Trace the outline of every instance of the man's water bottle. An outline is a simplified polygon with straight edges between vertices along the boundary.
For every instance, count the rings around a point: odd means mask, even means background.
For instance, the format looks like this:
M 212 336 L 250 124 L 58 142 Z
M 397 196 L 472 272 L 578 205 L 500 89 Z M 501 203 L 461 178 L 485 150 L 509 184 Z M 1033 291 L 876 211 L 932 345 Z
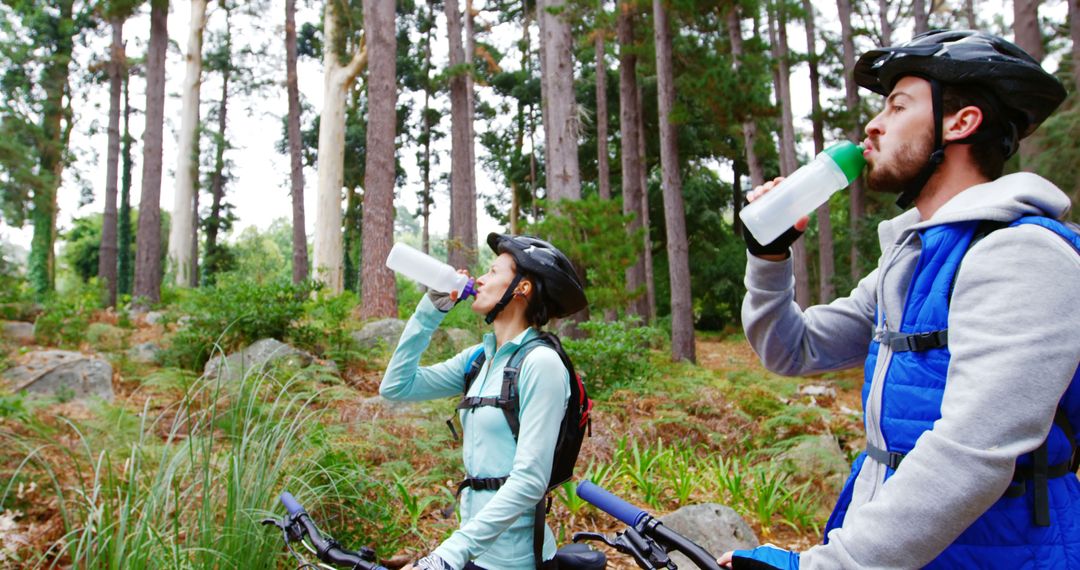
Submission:
M 768 244 L 792 227 L 799 218 L 810 213 L 826 201 L 834 193 L 850 185 L 860 174 L 866 163 L 861 147 L 847 141 L 842 141 L 825 149 L 810 162 L 797 170 L 769 191 L 756 199 L 741 210 L 739 218 L 760 244 Z
M 387 267 L 435 291 L 445 293 L 457 292 L 459 300 L 476 294 L 473 286 L 474 280 L 457 272 L 453 267 L 407 245 L 402 243 L 395 243 L 386 261 Z

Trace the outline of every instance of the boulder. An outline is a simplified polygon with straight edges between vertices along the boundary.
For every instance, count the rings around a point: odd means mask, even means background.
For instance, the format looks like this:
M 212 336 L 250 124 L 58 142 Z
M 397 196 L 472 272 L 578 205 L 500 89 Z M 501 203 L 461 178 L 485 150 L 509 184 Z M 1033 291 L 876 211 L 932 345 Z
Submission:
M 370 322 L 358 331 L 352 333 L 352 337 L 361 349 L 368 349 L 380 347 L 387 349 L 394 349 L 405 327 L 405 321 L 398 319 L 389 318 Z
M 113 400 L 112 378 L 113 370 L 109 362 L 98 357 L 70 351 L 56 350 L 43 350 L 29 353 L 19 360 L 18 364 L 2 374 L 14 392 L 26 391 L 30 393 L 52 395 L 62 399 L 80 399 L 90 397 L 99 397 L 109 401 Z
M 716 503 L 703 503 L 683 507 L 667 515 L 660 517 L 660 522 L 676 532 L 688 538 L 716 557 L 720 556 L 725 552 L 736 549 L 750 549 L 759 545 L 759 541 L 750 527 L 732 508 Z M 692 568 L 697 567 L 681 553 L 671 552 L 671 559 L 680 568 Z
M 144 322 L 148 325 L 155 325 L 161 323 L 164 319 L 164 312 L 160 311 L 149 311 L 143 315 Z
M 209 360 L 204 369 L 204 375 L 212 377 L 222 373 L 230 380 L 240 379 L 248 370 L 261 370 L 271 364 L 283 360 L 287 360 L 298 368 L 306 367 L 314 361 L 313 355 L 271 338 L 259 340 L 245 348 L 223 358 L 219 355 Z
M 449 342 L 455 352 L 459 352 L 467 348 L 476 344 L 480 341 L 475 334 L 467 330 L 455 328 L 447 328 L 445 331 Z
M 153 342 L 143 342 L 129 349 L 126 353 L 128 358 L 134 362 L 144 364 L 153 364 L 157 363 L 162 349 Z
M 777 456 L 774 460 L 798 483 L 814 480 L 826 482 L 830 487 L 839 492 L 849 472 L 848 460 L 834 436 L 826 434 L 801 437 L 798 444 Z
M 86 333 L 86 339 L 88 343 L 98 351 L 116 351 L 122 349 L 127 333 L 123 329 L 104 323 L 91 323 L 88 327 Z
M 27 345 L 34 344 L 35 340 L 33 323 L 14 321 L 3 321 L 0 333 L 5 339 L 12 341 L 18 344 Z

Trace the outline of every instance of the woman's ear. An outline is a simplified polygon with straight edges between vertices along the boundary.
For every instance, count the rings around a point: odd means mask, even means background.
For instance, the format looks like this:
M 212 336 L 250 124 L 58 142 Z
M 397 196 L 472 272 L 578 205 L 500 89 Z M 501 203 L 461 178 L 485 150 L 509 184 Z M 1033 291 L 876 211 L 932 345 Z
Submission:
M 523 297 L 527 297 L 531 293 L 532 287 L 531 281 L 527 279 L 522 279 L 519 283 L 515 290 L 515 294 L 518 294 Z

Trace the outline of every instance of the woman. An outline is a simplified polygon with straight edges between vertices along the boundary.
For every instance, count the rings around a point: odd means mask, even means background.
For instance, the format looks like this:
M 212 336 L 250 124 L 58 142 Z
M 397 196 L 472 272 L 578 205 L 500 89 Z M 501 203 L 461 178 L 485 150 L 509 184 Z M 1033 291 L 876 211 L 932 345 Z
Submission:
M 468 479 L 480 480 L 506 479 L 488 489 L 464 488 L 460 496 L 460 528 L 430 554 L 407 568 L 430 570 L 531 570 L 540 566 L 535 561 L 533 538 L 534 510 L 546 493 L 556 442 L 570 393 L 569 374 L 556 351 L 544 345 L 527 352 L 517 377 L 520 403 L 518 436 L 516 442 L 502 408 L 491 406 L 476 407 L 459 412 L 463 428 L 463 459 Z M 419 367 L 420 357 L 442 319 L 459 301 L 448 294 L 430 292 L 421 301 L 405 329 L 391 359 L 380 388 L 381 395 L 392 400 L 417 401 L 462 395 L 465 373 L 481 346 L 485 359 L 466 396 L 482 398 L 499 396 L 503 381 L 503 369 L 518 348 L 539 335 L 538 331 L 550 318 L 564 317 L 581 310 L 588 304 L 581 283 L 567 257 L 549 243 L 536 238 L 491 233 L 486 242 L 498 255 L 486 274 L 476 279 L 472 311 L 486 316 L 486 322 L 494 327 L 479 347 L 473 346 L 447 361 L 428 367 Z M 553 532 L 545 526 L 542 553 L 545 562 L 555 555 Z

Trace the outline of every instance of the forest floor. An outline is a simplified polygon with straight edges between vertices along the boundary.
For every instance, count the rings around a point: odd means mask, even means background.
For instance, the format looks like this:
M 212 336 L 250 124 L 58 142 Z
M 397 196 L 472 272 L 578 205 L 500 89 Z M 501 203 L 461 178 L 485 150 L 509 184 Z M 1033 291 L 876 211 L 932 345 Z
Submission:
M 779 506 L 759 517 L 748 516 L 752 500 L 718 488 L 719 482 L 704 473 L 719 458 L 742 459 L 746 466 L 765 465 L 779 444 L 802 435 L 833 434 L 849 457 L 862 446 L 858 371 L 810 379 L 786 379 L 766 373 L 741 335 L 701 334 L 697 343 L 698 366 L 669 363 L 664 354 L 652 354 L 659 373 L 648 383 L 606 391 L 598 396 L 591 438 L 587 439 L 578 463 L 578 476 L 605 477 L 606 486 L 658 516 L 694 502 L 746 501 L 741 513 L 761 541 L 799 550 L 816 544 L 838 488 L 818 481 L 807 481 L 798 492 L 813 497 L 806 519 L 786 520 Z M 356 525 L 341 524 L 349 518 L 349 506 L 329 505 L 325 527 L 346 544 L 371 539 L 394 523 L 394 541 L 374 545 L 387 563 L 403 562 L 437 545 L 456 524 L 438 512 L 449 503 L 446 488 L 460 469 L 460 455 L 443 422 L 453 410 L 452 401 L 424 404 L 393 413 L 377 410 L 381 362 L 346 367 L 339 376 L 311 380 L 332 397 L 313 405 L 319 409 L 320 437 L 333 452 L 319 457 L 321 470 L 328 454 L 386 485 L 366 492 L 364 500 L 385 502 L 383 519 Z M 153 445 L 161 447 L 174 406 L 190 389 L 193 379 L 152 365 L 135 365 L 114 354 L 116 402 L 104 407 L 70 402 L 26 405 L 27 411 L 0 414 L 0 433 L 11 443 L 0 454 L 0 486 L 0 535 L 0 567 L 33 567 L 26 552 L 46 552 L 67 532 L 57 497 L 47 487 L 81 488 L 104 467 L 84 463 L 73 472 L 60 469 L 46 473 L 59 480 L 35 486 L 32 468 L 14 478 L 34 444 L 44 460 L 64 465 L 63 455 L 78 454 L 83 446 L 99 461 L 107 448 L 116 452 L 115 470 L 126 476 L 129 464 L 121 458 L 137 439 L 142 414 L 154 416 L 159 438 Z M 572 532 L 588 530 L 612 533 L 621 529 L 617 522 L 569 497 L 558 497 L 548 520 L 564 543 Z M 141 325 L 128 336 L 125 345 L 162 340 L 164 328 Z M 666 479 L 688 476 L 689 471 L 702 476 L 679 498 Z M 829 386 L 833 395 L 808 399 L 799 395 L 800 385 Z M 634 569 L 628 557 L 609 551 L 609 569 Z M 8 347 L 10 361 L 32 347 Z M 685 450 L 694 465 L 678 464 L 679 452 Z M 292 567 L 287 559 L 256 563 Z M 411 523 L 402 521 L 402 510 L 414 512 Z M 656 465 L 642 466 L 642 456 L 654 457 Z M 751 483 L 746 492 L 761 494 Z M 266 546 L 271 553 L 281 545 Z

